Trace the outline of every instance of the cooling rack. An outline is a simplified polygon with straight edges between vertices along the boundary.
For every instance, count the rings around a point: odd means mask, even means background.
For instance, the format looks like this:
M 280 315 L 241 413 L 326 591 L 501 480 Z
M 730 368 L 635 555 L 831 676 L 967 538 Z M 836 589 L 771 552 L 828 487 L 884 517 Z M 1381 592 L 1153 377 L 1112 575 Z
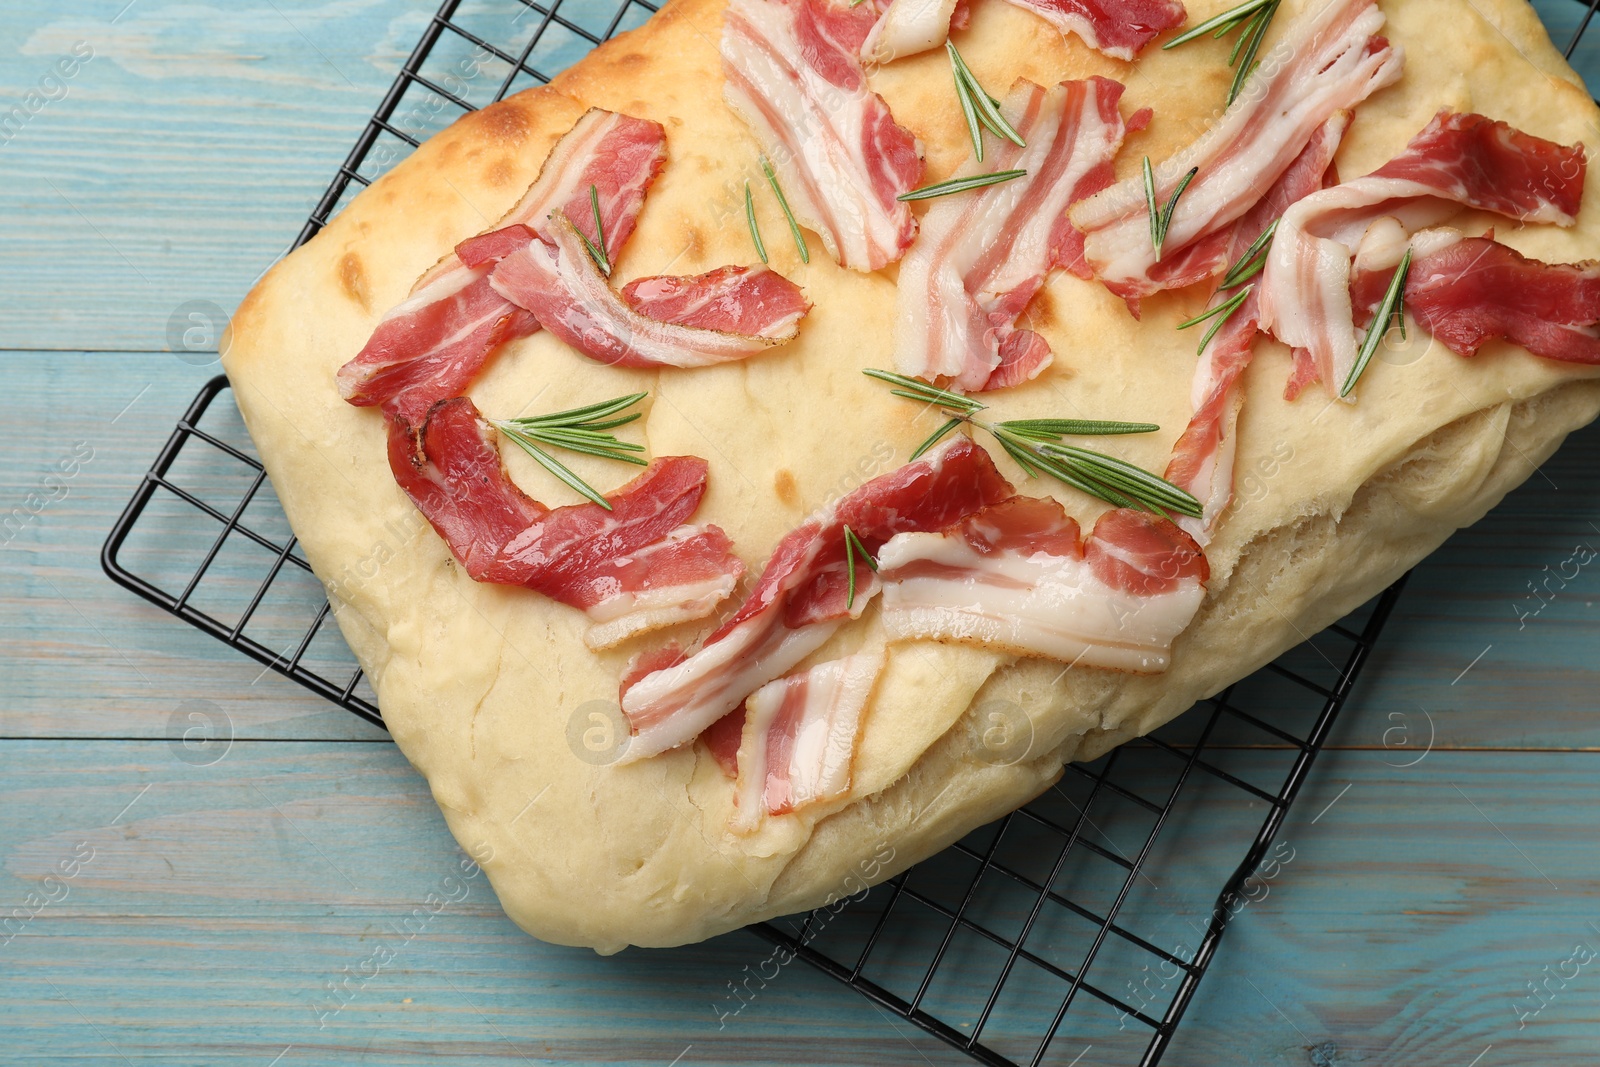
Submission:
M 772 945 L 771 967 L 800 959 L 984 1064 L 1077 1064 L 1093 1049 L 1093 1063 L 1155 1065 L 1162 1059 L 1232 917 L 1265 895 L 1294 852 L 1277 834 L 1400 595 L 1403 579 L 1372 602 L 1255 674 L 1150 735 L 1091 762 L 1068 765 L 1061 782 L 1033 802 L 898 876 L 818 911 L 748 928 Z M 221 375 L 206 383 L 177 424 L 104 544 L 101 565 L 114 582 L 369 722 L 383 725 L 376 699 L 333 624 L 327 599 L 291 532 L 233 405 L 215 403 L 229 387 Z M 295 246 L 312 238 L 348 199 L 463 112 L 547 80 L 611 35 L 642 23 L 657 7 L 643 0 L 444 0 L 305 224 Z M 761 965 L 722 992 L 718 1017 L 736 1016 L 769 977 Z M 1579 0 L 1583 11 L 1565 53 L 1575 51 L 1600 2 Z

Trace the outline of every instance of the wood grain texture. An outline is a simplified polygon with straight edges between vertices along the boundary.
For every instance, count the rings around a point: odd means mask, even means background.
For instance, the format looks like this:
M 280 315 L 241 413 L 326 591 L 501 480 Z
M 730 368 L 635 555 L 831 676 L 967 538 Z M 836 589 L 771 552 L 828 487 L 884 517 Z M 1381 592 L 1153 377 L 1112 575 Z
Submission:
M 380 734 L 113 586 L 99 573 L 97 547 L 180 411 L 210 373 L 165 351 L 172 310 L 196 298 L 230 308 L 296 231 L 434 6 L 382 0 L 288 0 L 235 7 L 141 0 L 113 22 L 122 2 L 0 3 L 0 100 L 21 101 L 76 40 L 92 41 L 96 56 L 0 150 L 7 211 L 0 220 L 0 340 L 10 417 L 0 422 L 0 575 L 0 917 L 32 916 L 0 933 L 0 1062 L 309 1064 L 475 1062 L 963 1063 L 963 1058 L 803 966 L 790 965 L 735 1017 L 726 990 L 769 952 L 746 933 L 679 950 L 606 958 L 532 942 L 505 921 L 481 875 L 468 879 L 424 785 Z M 1498 1064 L 1589 1062 L 1600 1039 L 1600 964 L 1572 965 L 1576 945 L 1600 946 L 1592 824 L 1600 731 L 1594 722 L 1600 562 L 1576 564 L 1578 546 L 1600 548 L 1600 428 L 1581 433 L 1502 507 L 1423 564 L 1282 838 L 1293 856 L 1236 920 L 1166 1062 L 1173 1065 Z M 1202 780 L 1129 902 L 1129 923 L 1161 945 L 1184 943 L 1261 812 Z M 169 578 L 212 535 L 181 507 L 157 505 L 128 562 Z M 1047 1063 L 1131 1063 L 1135 1029 L 1079 1012 Z M 962 1019 L 995 961 L 982 946 L 956 940 L 951 967 L 929 990 L 939 1010 Z M 222 613 L 254 585 L 263 553 L 230 541 L 197 598 Z M 998 1043 L 1016 1056 L 1054 989 L 1040 971 L 1007 988 Z M 243 488 L 230 466 L 196 450 L 175 473 L 216 507 L 230 508 Z M 1113 991 L 1161 1006 L 1171 987 L 1133 952 L 1107 959 Z M 276 648 L 292 642 L 316 588 L 303 585 L 264 607 L 259 634 Z M 1286 723 L 1306 714 L 1298 694 L 1269 677 L 1242 686 L 1238 700 Z M 1229 771 L 1267 780 L 1286 753 L 1244 746 L 1217 754 Z M 916 983 L 916 938 L 907 938 L 874 976 L 897 990 Z M 524 9 L 512 0 L 467 2 L 474 28 L 491 36 Z M 1103 841 L 1131 848 L 1140 829 L 1136 815 L 1096 809 Z M 1559 44 L 1577 28 L 1586 4 L 1537 0 Z M 1111 885 L 1091 857 L 1068 866 L 1073 891 L 1089 900 Z M 1020 899 L 985 882 L 984 916 L 997 925 L 1018 922 Z M 1047 928 L 1029 946 L 1069 961 L 1082 931 Z M 552 69 L 581 54 L 581 38 L 562 30 L 535 57 Z M 407 128 L 423 134 L 445 115 L 420 96 L 401 109 Z M 266 536 L 287 534 L 266 496 L 246 516 Z M 1580 70 L 1600 75 L 1600 30 L 1577 53 Z M 572 9 L 597 29 L 614 8 L 599 0 Z M 237 415 L 223 404 L 209 427 L 237 439 Z M 465 79 L 467 94 L 485 94 L 495 70 Z M 347 998 L 326 988 L 367 968 Z M 1226 738 L 1237 747 L 1266 742 L 1241 730 Z M 924 874 L 930 893 L 959 869 Z M 210 739 L 183 741 L 203 715 Z M 331 669 L 337 644 L 315 650 Z

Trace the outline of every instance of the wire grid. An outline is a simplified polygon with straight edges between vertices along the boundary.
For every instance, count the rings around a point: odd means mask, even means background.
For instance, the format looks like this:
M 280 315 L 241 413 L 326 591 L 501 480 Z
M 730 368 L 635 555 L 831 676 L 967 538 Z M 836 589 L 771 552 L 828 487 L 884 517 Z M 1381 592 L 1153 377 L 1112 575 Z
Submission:
M 755 925 L 750 930 L 985 1064 L 1077 1063 L 1095 1041 L 1138 1065 L 1153 1067 L 1166 1051 L 1231 918 L 1250 901 L 1286 816 L 1400 593 L 1403 579 L 1356 615 L 1153 734 L 1087 764 L 1069 764 L 1062 783 L 1037 800 L 880 886 L 805 916 Z M 207 383 L 177 426 L 107 540 L 101 559 L 108 576 L 151 602 L 371 723 L 383 724 L 370 689 L 328 620 L 330 608 L 271 495 L 270 484 L 240 425 L 219 426 L 211 405 L 229 386 L 220 376 Z M 458 114 L 550 78 L 601 41 L 656 11 L 650 0 L 444 0 L 295 241 L 312 238 L 342 207 L 352 185 L 363 188 Z M 1152 871 L 1212 867 L 1224 863 L 1214 903 L 1189 918 L 1196 943 L 1167 950 L 1141 926 L 1179 914 L 1192 902 L 1152 896 Z M 178 510 L 171 520 L 194 536 L 173 550 L 166 575 L 135 572 L 120 557 L 153 524 L 152 505 Z M 232 467 L 240 485 L 220 504 L 176 472 L 200 450 L 206 464 Z M 275 642 L 251 633 L 278 586 L 296 582 L 302 587 L 288 610 Z M 1242 854 L 1236 844 L 1214 841 L 1209 825 L 1230 811 L 1248 829 Z M 1600 0 L 1575 0 L 1584 9 L 1564 50 L 1571 59 L 1600 5 Z M 230 582 L 225 608 L 199 603 L 210 581 Z M 224 558 L 237 543 L 257 549 L 256 572 Z M 1113 873 L 1095 890 L 1077 877 L 1095 863 Z M 472 60 L 430 70 L 430 61 L 469 49 Z M 1145 820 L 1132 835 L 1108 833 L 1131 816 Z M 1283 683 L 1290 693 L 1252 694 L 1262 681 Z M 313 659 L 312 649 L 326 640 L 338 644 L 337 654 Z M 1543 1 L 1547 21 L 1568 21 Z

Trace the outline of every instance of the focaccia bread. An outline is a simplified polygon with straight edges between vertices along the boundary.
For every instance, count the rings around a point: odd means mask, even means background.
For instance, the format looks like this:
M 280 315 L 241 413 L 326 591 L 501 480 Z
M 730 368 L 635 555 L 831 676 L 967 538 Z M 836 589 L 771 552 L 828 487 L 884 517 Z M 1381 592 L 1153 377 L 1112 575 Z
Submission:
M 1314 392 L 1286 402 L 1289 350 L 1263 337 L 1246 379 L 1234 503 L 1206 551 L 1211 571 L 1204 603 L 1161 674 L 1126 674 L 930 641 L 894 643 L 864 719 L 848 801 L 774 817 L 749 836 L 729 832 L 734 790 L 701 745 L 622 765 L 593 762 L 579 740 L 594 708 L 614 707 L 625 664 L 674 634 L 690 645 L 709 622 L 646 635 L 599 653 L 585 647 L 583 614 L 530 591 L 470 580 L 390 476 L 382 415 L 343 402 L 334 377 L 423 272 L 518 201 L 556 141 L 592 106 L 663 123 L 669 158 L 612 273 L 613 282 L 755 260 L 743 209 L 746 179 L 760 181 L 755 140 L 722 99 L 718 45 L 725 0 L 672 0 L 643 27 L 610 41 L 554 82 L 462 118 L 357 197 L 313 240 L 273 268 L 238 310 L 225 363 L 242 412 L 301 544 L 330 594 L 341 629 L 373 681 L 393 739 L 427 779 L 456 839 L 483 864 L 509 916 L 540 939 L 602 950 L 679 944 L 824 903 L 890 844 L 894 863 L 868 865 L 880 881 L 1032 798 L 1056 780 L 1065 761 L 1088 759 L 1160 725 L 1361 604 L 1500 499 L 1600 409 L 1596 369 L 1544 360 L 1497 341 L 1469 361 L 1422 337 L 1413 356 L 1374 361 L 1352 406 Z M 860 371 L 891 365 L 895 272 L 840 269 L 818 246 L 803 265 L 775 203 L 756 207 L 774 269 L 801 285 L 813 306 L 795 341 L 741 362 L 697 369 L 623 370 L 586 359 L 544 331 L 500 351 L 469 391 L 481 411 L 506 416 L 649 390 L 638 440 L 654 455 L 698 455 L 710 463 L 709 490 L 694 519 L 723 528 L 752 572 L 808 513 L 903 463 L 935 424 Z M 1392 157 L 1442 108 L 1479 112 L 1560 144 L 1600 145 L 1596 108 L 1524 0 L 1386 0 L 1387 36 L 1405 48 L 1405 77 L 1361 105 L 1336 160 L 1341 175 L 1364 175 Z M 1141 321 L 1103 287 L 1059 271 L 1028 308 L 1028 326 L 1049 340 L 1056 362 L 1039 377 L 991 399 L 1007 418 L 1075 416 L 1157 422 L 1160 433 L 1114 439 L 1115 453 L 1157 472 L 1189 416 L 1196 337 L 1173 328 L 1200 308 L 1192 292 L 1146 297 Z M 1105 58 L 1001 0 L 976 0 L 959 45 L 989 85 L 1106 75 L 1127 84 L 1124 111 L 1151 106 L 1156 118 L 1117 157 L 1118 176 L 1169 156 L 1212 120 L 1233 76 L 1211 50 L 1150 50 L 1132 65 Z M 942 48 L 877 68 L 871 84 L 924 145 L 929 181 L 944 177 L 967 156 L 967 133 Z M 1456 226 L 1498 226 L 1497 238 L 1536 259 L 1564 264 L 1600 256 L 1600 196 L 1593 173 L 1576 227 L 1518 226 L 1467 211 Z M 984 745 L 981 709 L 998 700 L 1028 716 L 1025 747 L 999 758 Z M 1054 496 L 1087 528 L 1105 506 L 1048 479 L 1031 479 L 996 449 L 996 463 L 1023 493 Z M 886 646 L 875 605 L 806 662 Z M 505 450 L 514 479 L 544 501 L 577 500 L 523 454 Z M 574 457 L 572 467 L 603 489 L 627 480 L 614 464 Z M 1299 17 L 1311 0 L 1286 0 L 1279 20 Z M 1225 6 L 1193 0 L 1191 24 Z

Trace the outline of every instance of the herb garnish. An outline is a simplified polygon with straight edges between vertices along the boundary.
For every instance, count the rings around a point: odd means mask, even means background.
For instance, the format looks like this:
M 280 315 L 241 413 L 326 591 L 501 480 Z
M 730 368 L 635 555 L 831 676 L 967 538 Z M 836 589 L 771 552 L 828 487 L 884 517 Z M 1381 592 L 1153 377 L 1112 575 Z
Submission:
M 1234 288 L 1256 276 L 1264 269 L 1272 240 L 1281 219 L 1273 221 L 1269 226 L 1245 251 L 1229 269 L 1222 280 L 1218 289 L 1225 290 Z
M 1163 45 L 1163 49 L 1172 49 L 1210 32 L 1218 40 L 1243 24 L 1244 28 L 1230 55 L 1229 65 L 1238 67 L 1226 102 L 1231 105 L 1236 99 L 1255 64 L 1255 60 L 1267 30 L 1279 7 L 1282 0 L 1246 0 L 1246 2 L 1202 23 Z
M 856 589 L 855 574 L 855 559 L 858 555 L 873 573 L 878 571 L 878 564 L 849 526 L 843 526 L 846 564 L 848 576 L 847 610 L 852 608 Z
M 808 246 L 787 200 L 779 184 L 773 168 L 769 160 L 764 155 L 761 159 L 761 165 L 769 184 L 776 196 L 790 228 L 792 236 L 798 248 L 802 263 L 809 264 L 810 259 Z
M 913 452 L 913 460 L 964 422 L 989 432 L 1012 459 L 1033 478 L 1045 473 L 1070 486 L 1113 505 L 1200 517 L 1203 508 L 1196 498 L 1171 483 L 1131 463 L 1087 449 L 1062 443 L 1063 435 L 1106 435 L 1154 432 L 1160 429 L 1156 424 L 1062 419 L 1029 419 L 994 422 L 981 421 L 974 417 L 987 406 L 970 398 L 909 377 L 877 369 L 867 369 L 862 373 L 894 386 L 892 394 L 939 407 L 949 419 Z
M 1177 330 L 1183 330 L 1209 319 L 1216 318 L 1200 342 L 1198 352 L 1202 354 L 1215 335 L 1224 324 L 1249 296 L 1256 287 L 1252 284 L 1241 290 L 1225 301 L 1178 325 Z
M 1342 399 L 1349 395 L 1374 355 L 1381 340 L 1397 319 L 1402 339 L 1406 339 L 1406 330 L 1404 318 L 1404 289 L 1412 260 L 1412 249 L 1408 247 L 1392 278 L 1391 282 L 1368 330 L 1355 363 L 1339 394 Z
M 618 414 L 649 395 L 642 392 L 548 415 L 489 421 L 560 480 L 590 500 L 609 510 L 613 508 L 602 495 L 566 466 L 549 454 L 543 445 L 589 455 L 645 466 L 647 461 L 634 454 L 646 451 L 643 446 L 621 441 L 607 431 L 642 418 L 642 413 Z
M 934 198 L 1005 182 L 1027 174 L 1026 169 L 1012 169 L 958 178 L 955 178 L 900 194 L 896 199 L 905 202 Z
M 597 186 L 590 184 L 590 200 L 597 241 L 593 242 L 579 230 L 574 228 L 588 252 L 602 273 L 608 277 L 611 273 L 612 267 L 605 250 L 605 237 L 598 199 Z
M 749 181 L 745 181 L 745 204 L 747 221 L 753 242 L 760 259 L 765 264 L 769 263 L 768 255 L 761 237 L 754 210 L 752 193 Z
M 1026 147 L 1025 141 L 998 110 L 998 102 L 984 90 L 952 42 L 946 41 L 956 91 L 965 117 L 977 161 L 983 161 L 984 155 L 980 125 L 999 137 L 1008 140 L 1019 147 Z
M 1153 171 L 1148 155 L 1143 160 L 1143 175 L 1150 222 L 1152 243 L 1157 263 L 1161 260 L 1162 248 L 1179 199 L 1198 173 L 1198 167 L 1191 168 L 1179 182 L 1164 208 L 1158 206 L 1156 185 Z

